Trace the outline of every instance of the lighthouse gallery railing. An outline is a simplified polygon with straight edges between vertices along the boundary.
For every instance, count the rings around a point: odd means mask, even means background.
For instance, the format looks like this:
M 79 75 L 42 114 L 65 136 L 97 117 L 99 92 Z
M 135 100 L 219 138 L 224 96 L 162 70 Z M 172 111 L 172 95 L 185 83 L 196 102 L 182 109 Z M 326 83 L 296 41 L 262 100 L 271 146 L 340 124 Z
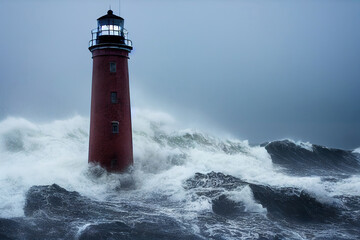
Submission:
M 128 34 L 126 29 L 122 29 L 116 28 L 115 29 L 110 27 L 99 29 L 98 28 L 91 30 L 92 38 L 89 42 L 89 47 L 91 47 L 95 45 L 100 44 L 99 37 L 102 36 L 116 36 L 123 37 L 119 39 L 119 44 L 123 44 L 127 46 L 132 47 L 132 41 L 126 38 Z

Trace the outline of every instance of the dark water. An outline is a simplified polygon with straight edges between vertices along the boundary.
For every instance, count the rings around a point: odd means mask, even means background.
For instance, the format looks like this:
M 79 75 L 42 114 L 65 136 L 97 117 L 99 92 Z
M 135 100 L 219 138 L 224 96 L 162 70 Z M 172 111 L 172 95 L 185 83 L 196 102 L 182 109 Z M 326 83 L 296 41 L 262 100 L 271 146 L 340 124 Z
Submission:
M 167 133 L 158 126 L 151 126 L 151 132 L 135 131 L 134 144 L 142 147 L 135 148 L 135 159 L 137 163 L 132 171 L 123 175 L 109 174 L 98 167 L 82 167 L 70 165 L 68 161 L 63 161 L 59 170 L 45 176 L 37 177 L 37 168 L 29 168 L 31 175 L 23 180 L 20 175 L 3 172 L 2 184 L 4 189 L 1 194 L 10 194 L 1 198 L 6 202 L 1 205 L 2 214 L 0 220 L 0 239 L 170 239 L 360 239 L 360 209 L 359 180 L 360 164 L 359 153 L 313 145 L 303 145 L 288 140 L 271 142 L 257 147 L 251 147 L 243 142 L 226 140 L 222 141 L 199 133 L 185 132 Z M 28 143 L 40 138 L 37 131 L 21 130 L 18 134 L 8 135 L 2 138 L 8 152 L 6 156 L 19 164 L 27 165 L 23 160 L 39 152 L 46 153 L 41 147 L 37 148 Z M 71 129 L 71 134 L 53 137 L 56 139 L 67 139 L 80 146 L 86 145 L 87 134 L 76 127 Z M 39 160 L 42 169 L 47 166 L 49 160 Z M 68 144 L 65 151 L 74 152 L 73 144 Z M 32 178 L 36 182 L 49 182 L 49 184 L 32 184 Z M 62 143 L 55 141 L 56 151 Z M 23 193 L 17 193 L 17 188 L 24 188 Z M 83 165 L 83 159 L 77 161 Z M 65 175 L 72 170 L 73 174 Z

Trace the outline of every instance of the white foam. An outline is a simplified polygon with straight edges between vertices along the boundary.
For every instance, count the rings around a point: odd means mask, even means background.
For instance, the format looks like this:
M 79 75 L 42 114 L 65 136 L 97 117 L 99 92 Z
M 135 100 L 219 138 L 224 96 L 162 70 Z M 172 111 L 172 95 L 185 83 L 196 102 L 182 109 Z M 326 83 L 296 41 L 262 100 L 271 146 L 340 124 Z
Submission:
M 308 142 L 303 142 L 299 141 L 295 143 L 297 144 L 297 145 L 309 151 L 313 152 L 313 146 L 312 144 Z
M 1 215 L 17 216 L 22 215 L 22 210 L 24 203 L 24 195 L 28 188 L 34 185 L 43 185 L 56 183 L 71 190 L 76 190 L 82 192 L 87 189 L 88 181 L 83 175 L 87 168 L 87 163 L 86 159 L 88 146 L 87 137 L 88 121 L 81 117 L 77 116 L 71 119 L 62 121 L 57 121 L 47 124 L 34 124 L 23 119 L 9 118 L 0 123 L 0 186 L 0 202 Z
M 260 204 L 256 203 L 254 199 L 253 194 L 250 187 L 249 186 L 245 186 L 245 187 L 237 189 L 233 191 L 226 193 L 229 198 L 229 199 L 234 201 L 243 203 L 245 207 L 245 212 L 250 212 L 263 213 L 263 214 L 267 212 L 266 208 L 265 208 Z
M 140 201 L 155 195 L 162 195 L 168 197 L 171 201 L 182 203 L 190 214 L 197 211 L 210 211 L 211 203 L 205 198 L 192 199 L 183 187 L 184 181 L 197 173 L 220 172 L 237 177 L 249 182 L 278 186 L 290 186 L 308 190 L 321 199 L 328 199 L 327 186 L 324 185 L 319 177 L 295 177 L 287 175 L 273 166 L 271 159 L 265 148 L 261 147 L 250 147 L 247 141 L 241 141 L 234 139 L 224 139 L 191 129 L 180 130 L 175 120 L 165 113 L 134 109 L 133 123 L 134 169 L 131 178 L 135 180 L 136 189 L 119 195 L 119 198 L 129 198 Z M 42 124 L 38 124 L 19 118 L 8 118 L 0 122 L 0 217 L 11 217 L 22 216 L 26 192 L 32 185 L 46 185 L 55 183 L 67 189 L 95 199 L 105 199 L 115 191 L 124 179 L 124 176 L 115 174 L 101 174 L 95 177 L 91 174 L 87 163 L 88 149 L 88 139 L 89 119 L 78 116 L 69 119 Z M 244 203 L 249 211 L 262 211 L 261 207 L 255 204 L 247 188 L 235 190 L 229 194 L 234 198 Z M 351 191 L 356 195 L 358 191 L 351 186 L 356 182 L 343 183 L 342 187 L 338 187 L 337 191 Z
M 332 184 L 328 187 L 331 189 L 331 194 L 334 196 L 338 195 L 351 196 L 360 196 L 360 176 L 358 175 L 356 175 L 338 182 Z
M 356 153 L 360 154 L 360 147 L 354 150 L 353 149 L 353 153 Z
M 287 140 L 304 149 L 309 151 L 313 152 L 313 146 L 310 142 L 296 141 L 295 141 L 291 139 L 284 139 Z

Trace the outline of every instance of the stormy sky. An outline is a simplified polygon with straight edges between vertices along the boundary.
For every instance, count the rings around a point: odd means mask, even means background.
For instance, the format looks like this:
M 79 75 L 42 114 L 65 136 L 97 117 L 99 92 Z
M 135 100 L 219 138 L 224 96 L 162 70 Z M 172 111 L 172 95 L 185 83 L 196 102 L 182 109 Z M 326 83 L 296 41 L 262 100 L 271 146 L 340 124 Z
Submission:
M 335 147 L 352 149 L 360 146 L 360 0 L 298 0 L 248 0 L 240 1 L 220 0 L 128 1 L 122 0 L 120 11 L 134 46 L 129 63 L 132 105 L 136 108 L 146 108 L 168 112 L 180 121 L 223 131 L 241 139 L 248 139 L 252 144 L 284 138 L 290 138 Z M 45 121 L 68 118 L 76 114 L 89 117 L 92 64 L 91 55 L 87 48 L 91 29 L 96 28 L 96 19 L 106 13 L 110 5 L 116 15 L 119 11 L 119 0 L 77 1 L 44 1 L 28 1 L 0 0 L 0 120 L 9 116 L 22 117 L 37 121 Z

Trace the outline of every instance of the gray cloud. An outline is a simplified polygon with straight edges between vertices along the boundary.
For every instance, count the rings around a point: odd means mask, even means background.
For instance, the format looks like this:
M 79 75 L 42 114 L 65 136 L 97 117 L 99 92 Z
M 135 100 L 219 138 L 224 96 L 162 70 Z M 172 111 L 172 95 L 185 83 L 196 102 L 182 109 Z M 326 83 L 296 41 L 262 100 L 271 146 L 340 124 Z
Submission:
M 360 146 L 360 46 L 360 33 L 358 29 L 360 22 L 360 2 L 356 1 L 216 1 L 122 1 L 122 15 L 135 47 L 129 63 L 133 106 L 164 109 L 179 118 L 190 122 L 193 116 L 210 125 L 214 125 L 238 137 L 257 143 L 286 137 L 337 147 L 354 148 Z M 91 56 L 87 48 L 91 28 L 96 28 L 96 18 L 106 13 L 109 4 L 102 1 L 1 1 L 0 8 L 2 36 L 0 42 L 0 118 L 10 115 L 21 116 L 39 120 L 65 117 L 76 113 L 89 116 L 91 77 Z M 109 1 L 116 13 L 118 1 Z

